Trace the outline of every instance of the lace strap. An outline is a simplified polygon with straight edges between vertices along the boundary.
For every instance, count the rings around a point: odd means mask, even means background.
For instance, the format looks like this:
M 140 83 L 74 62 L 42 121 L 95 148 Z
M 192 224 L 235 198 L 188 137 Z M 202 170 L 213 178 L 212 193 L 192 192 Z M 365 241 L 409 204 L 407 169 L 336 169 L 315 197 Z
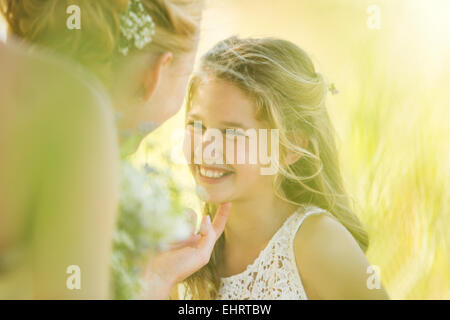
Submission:
M 307 207 L 304 214 L 302 215 L 299 214 L 291 225 L 290 234 L 289 245 L 292 249 L 293 248 L 294 240 L 297 233 L 302 224 L 307 217 L 318 214 L 327 213 L 327 211 L 318 207 L 312 206 L 311 207 Z

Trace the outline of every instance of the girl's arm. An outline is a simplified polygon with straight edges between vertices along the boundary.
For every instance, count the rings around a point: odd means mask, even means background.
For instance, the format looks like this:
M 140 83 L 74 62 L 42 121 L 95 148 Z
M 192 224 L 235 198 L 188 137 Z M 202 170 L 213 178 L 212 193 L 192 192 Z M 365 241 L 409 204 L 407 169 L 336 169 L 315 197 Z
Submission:
M 294 249 L 298 268 L 308 299 L 356 299 L 361 300 L 390 299 L 380 282 L 379 288 L 369 289 L 368 279 L 374 276 L 372 272 L 368 272 L 370 265 L 363 252 L 351 234 L 337 221 L 325 215 L 313 215 L 306 219 L 297 233 L 294 243 Z

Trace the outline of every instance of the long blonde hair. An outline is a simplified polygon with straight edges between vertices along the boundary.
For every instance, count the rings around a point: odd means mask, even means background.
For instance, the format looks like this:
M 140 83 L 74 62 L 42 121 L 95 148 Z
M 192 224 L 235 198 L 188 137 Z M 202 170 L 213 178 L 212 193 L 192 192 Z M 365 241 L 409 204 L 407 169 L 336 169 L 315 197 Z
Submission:
M 120 16 L 125 10 L 130 0 L 0 0 L 0 13 L 6 18 L 9 33 L 32 44 L 36 44 L 71 58 L 95 73 L 103 82 L 114 77 L 111 75 L 114 64 L 119 64 L 124 58 L 117 54 L 117 49 L 120 38 Z M 155 33 L 150 44 L 144 49 L 159 54 L 166 51 L 173 51 L 175 59 L 181 53 L 190 52 L 195 48 L 199 35 L 203 0 L 141 0 L 143 4 L 155 23 Z M 70 30 L 65 26 L 68 18 L 66 11 L 70 5 L 76 5 L 80 7 L 81 25 L 81 30 Z
M 316 72 L 313 64 L 307 53 L 291 42 L 274 38 L 244 39 L 233 37 L 219 43 L 202 57 L 199 69 L 192 77 L 188 90 L 187 108 L 189 108 L 198 87 L 206 76 L 228 81 L 250 95 L 255 101 L 257 119 L 267 121 L 274 128 L 279 129 L 280 141 L 280 167 L 274 181 L 274 192 L 280 198 L 292 204 L 301 205 L 309 204 L 325 209 L 347 228 L 364 252 L 368 245 L 368 236 L 357 217 L 352 211 L 349 199 L 345 192 L 339 167 L 334 131 L 326 109 L 325 100 L 328 90 L 327 82 L 322 75 Z M 220 283 L 220 279 L 217 273 L 217 266 L 223 262 L 222 254 L 224 243 L 224 234 L 216 244 L 211 258 L 208 264 L 186 280 L 188 292 L 195 299 L 213 299 L 217 294 Z M 283 161 L 289 151 L 302 156 L 295 163 L 288 165 Z M 214 215 L 216 209 L 213 204 L 205 203 L 204 214 Z

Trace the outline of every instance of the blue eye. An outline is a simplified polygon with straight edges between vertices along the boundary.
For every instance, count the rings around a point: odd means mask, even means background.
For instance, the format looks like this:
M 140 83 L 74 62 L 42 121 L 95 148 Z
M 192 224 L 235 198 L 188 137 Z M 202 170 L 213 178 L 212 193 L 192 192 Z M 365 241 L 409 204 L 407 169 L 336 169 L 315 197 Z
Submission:
M 224 131 L 226 131 L 226 135 L 240 136 L 247 137 L 247 136 L 243 130 L 241 129 L 232 128 L 228 128 Z

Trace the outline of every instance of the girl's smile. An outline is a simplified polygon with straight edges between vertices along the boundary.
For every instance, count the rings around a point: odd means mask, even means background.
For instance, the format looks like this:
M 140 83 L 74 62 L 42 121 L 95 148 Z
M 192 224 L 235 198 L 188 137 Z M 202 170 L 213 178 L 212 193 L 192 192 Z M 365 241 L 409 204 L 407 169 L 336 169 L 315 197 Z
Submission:
M 209 184 L 221 183 L 222 182 L 226 179 L 231 177 L 234 173 L 233 171 L 218 167 L 201 165 L 195 165 L 195 178 L 200 182 L 206 183 Z

